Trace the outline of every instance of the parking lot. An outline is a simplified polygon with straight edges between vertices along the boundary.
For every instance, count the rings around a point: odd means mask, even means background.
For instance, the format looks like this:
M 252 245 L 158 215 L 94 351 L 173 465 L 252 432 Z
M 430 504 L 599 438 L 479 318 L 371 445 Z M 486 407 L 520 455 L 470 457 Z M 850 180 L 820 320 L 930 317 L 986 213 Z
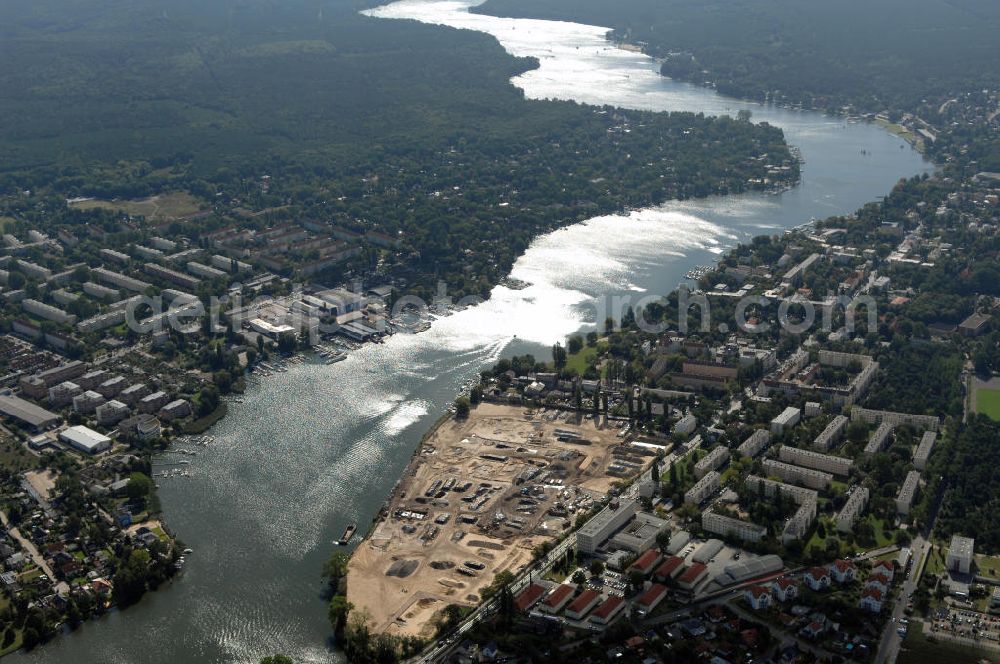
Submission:
M 930 628 L 931 633 L 943 633 L 979 641 L 985 640 L 996 643 L 1000 642 L 1000 617 L 963 609 L 942 609 L 935 614 Z

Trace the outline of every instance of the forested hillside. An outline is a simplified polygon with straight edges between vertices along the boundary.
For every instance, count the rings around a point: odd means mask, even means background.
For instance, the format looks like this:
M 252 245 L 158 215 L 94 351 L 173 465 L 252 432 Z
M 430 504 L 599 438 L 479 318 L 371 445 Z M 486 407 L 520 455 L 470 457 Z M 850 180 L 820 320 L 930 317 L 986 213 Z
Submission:
M 210 228 L 248 221 L 232 210 L 270 211 L 257 225 L 307 219 L 329 220 L 355 233 L 377 231 L 401 238 L 397 251 L 332 270 L 324 279 L 380 265 L 385 276 L 404 276 L 412 284 L 428 287 L 443 278 L 459 291 L 486 294 L 539 232 L 599 214 L 679 198 L 731 192 L 794 182 L 799 171 L 778 128 L 686 114 L 621 113 L 566 102 L 528 101 L 508 80 L 535 63 L 510 57 L 492 37 L 478 33 L 361 16 L 357 10 L 374 2 L 330 0 L 43 0 L 0 4 L 0 189 L 10 195 L 0 215 L 51 229 L 60 223 L 101 225 L 114 232 L 120 220 L 113 212 L 66 210 L 63 201 L 69 197 L 135 198 L 182 190 L 211 205 L 213 214 L 179 229 L 195 238 Z M 18 195 L 28 189 L 51 198 L 45 207 Z M 769 176 L 768 164 L 791 166 L 781 176 Z M 267 193 L 257 185 L 263 175 L 271 176 Z
M 836 2 L 803 2 L 796 0 L 579 0 L 490 0 L 477 10 L 490 14 L 571 20 L 612 27 L 620 39 L 645 43 L 650 54 L 665 58 L 664 74 L 699 83 L 711 80 L 725 94 L 762 100 L 767 96 L 784 101 L 834 109 L 849 103 L 865 110 L 914 108 L 928 95 L 997 85 L 1000 80 L 1000 41 L 995 37 L 1000 23 L 1000 4 L 990 0 L 840 0 Z

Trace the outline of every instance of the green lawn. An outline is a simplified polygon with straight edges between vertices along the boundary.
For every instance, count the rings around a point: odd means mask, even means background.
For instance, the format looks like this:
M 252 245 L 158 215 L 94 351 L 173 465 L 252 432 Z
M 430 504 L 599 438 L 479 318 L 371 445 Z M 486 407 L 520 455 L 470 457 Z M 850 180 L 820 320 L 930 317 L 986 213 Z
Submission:
M 987 389 L 981 388 L 976 391 L 976 412 L 987 416 L 996 421 L 1000 421 L 1000 390 L 994 389 Z
M 910 623 L 908 633 L 897 660 L 897 664 L 939 664 L 943 662 L 950 664 L 976 664 L 984 659 L 993 662 L 1000 662 L 1000 658 L 995 652 L 977 649 L 941 640 L 930 641 L 934 636 L 924 636 L 922 623 L 915 621 Z
M 598 347 L 583 346 L 585 347 L 578 353 L 568 355 L 567 360 L 566 369 L 575 370 L 578 374 L 583 375 L 586 370 L 593 362 L 597 356 L 598 352 Z

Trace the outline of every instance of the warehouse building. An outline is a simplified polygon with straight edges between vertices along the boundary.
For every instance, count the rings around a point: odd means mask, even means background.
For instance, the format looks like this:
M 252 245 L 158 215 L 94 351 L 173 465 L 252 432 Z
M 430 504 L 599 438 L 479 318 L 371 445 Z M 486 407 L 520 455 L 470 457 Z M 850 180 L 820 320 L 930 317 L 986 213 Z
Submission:
M 52 428 L 60 423 L 62 419 L 59 415 L 46 410 L 32 403 L 15 396 L 5 395 L 0 395 L 0 414 L 17 421 L 34 431 L 44 431 Z
M 97 454 L 111 449 L 111 439 L 87 427 L 81 425 L 68 428 L 59 433 L 59 439 L 79 451 L 89 454 Z

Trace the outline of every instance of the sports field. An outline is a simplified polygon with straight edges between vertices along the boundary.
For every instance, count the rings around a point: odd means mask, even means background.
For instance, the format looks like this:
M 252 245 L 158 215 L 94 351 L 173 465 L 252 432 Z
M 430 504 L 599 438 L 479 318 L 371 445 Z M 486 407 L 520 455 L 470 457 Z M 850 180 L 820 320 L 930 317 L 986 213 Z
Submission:
M 973 406 L 974 412 L 986 415 L 996 421 L 1000 421 L 1000 379 L 994 378 L 988 381 L 983 381 L 979 379 L 973 379 Z

